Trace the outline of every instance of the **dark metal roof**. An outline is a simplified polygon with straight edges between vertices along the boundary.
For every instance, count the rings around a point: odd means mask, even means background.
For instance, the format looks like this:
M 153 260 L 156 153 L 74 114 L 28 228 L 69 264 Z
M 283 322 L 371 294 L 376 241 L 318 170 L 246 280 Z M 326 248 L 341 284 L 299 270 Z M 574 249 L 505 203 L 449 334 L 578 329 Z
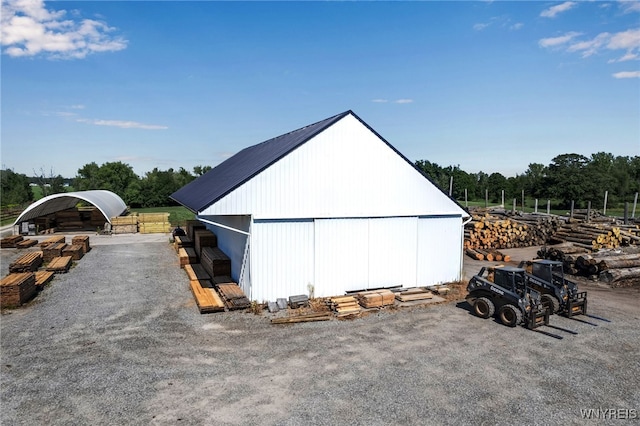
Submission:
M 244 149 L 172 194 L 171 198 L 193 211 L 198 212 L 214 203 L 318 134 L 352 112 L 347 111 L 334 116 Z

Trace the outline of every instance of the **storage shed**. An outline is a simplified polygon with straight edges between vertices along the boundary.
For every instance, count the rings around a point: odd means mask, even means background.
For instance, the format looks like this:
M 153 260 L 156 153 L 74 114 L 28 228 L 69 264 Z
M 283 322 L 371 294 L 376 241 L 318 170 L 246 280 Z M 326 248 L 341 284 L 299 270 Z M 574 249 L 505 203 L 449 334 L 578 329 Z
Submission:
M 232 276 L 251 300 L 270 301 L 300 294 L 318 297 L 338 295 L 357 290 L 399 286 L 410 287 L 431 285 L 461 279 L 463 221 L 470 215 L 428 179 L 403 155 L 350 110 L 244 149 L 174 193 L 171 198 L 195 212 L 197 218 L 217 235 L 219 247 L 231 258 Z

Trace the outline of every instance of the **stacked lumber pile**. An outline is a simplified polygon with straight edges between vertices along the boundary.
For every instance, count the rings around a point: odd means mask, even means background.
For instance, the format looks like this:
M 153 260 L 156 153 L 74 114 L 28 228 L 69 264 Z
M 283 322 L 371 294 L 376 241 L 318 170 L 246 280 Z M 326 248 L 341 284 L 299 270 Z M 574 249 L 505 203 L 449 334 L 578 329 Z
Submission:
M 83 247 L 83 253 L 85 254 L 90 251 L 91 247 L 90 246 L 90 239 L 88 235 L 77 235 L 72 238 L 72 245 L 82 245 Z
M 184 268 L 190 281 L 211 280 L 211 278 L 202 265 L 197 263 L 192 264 L 184 264 Z
M 79 260 L 83 257 L 84 253 L 84 246 L 79 244 L 74 245 L 74 244 L 70 245 L 67 245 L 63 247 L 61 252 L 61 256 L 68 256 L 72 258 L 72 260 Z
M 199 310 L 201 314 L 207 313 L 225 311 L 225 305 L 215 289 L 210 287 L 210 281 L 206 280 L 201 281 L 199 280 L 190 280 L 190 288 Z
M 420 287 L 416 287 L 395 293 L 395 298 L 401 302 L 405 302 L 425 300 L 432 299 L 434 294 L 430 291 Z
M 391 291 L 387 289 L 383 289 L 379 290 L 375 290 L 360 292 L 355 295 L 360 305 L 365 308 L 377 308 L 392 305 L 395 303 L 395 294 Z
M 178 252 L 180 267 L 184 269 L 185 265 L 197 263 L 197 257 L 194 248 L 190 247 L 180 248 Z
M 227 308 L 230 310 L 245 309 L 251 307 L 251 303 L 242 290 L 236 283 L 226 283 L 215 285 L 218 291 Z
M 32 247 L 38 244 L 38 241 L 34 239 L 24 239 L 16 244 L 16 248 L 20 249 L 24 249 Z
M 111 224 L 111 230 L 113 234 L 137 233 L 138 229 L 138 217 L 135 215 L 129 215 L 127 216 L 122 216 L 114 217 L 110 218 Z
M 42 248 L 43 257 L 43 261 L 46 263 L 57 257 L 62 256 L 62 251 L 68 246 L 63 242 L 57 243 L 50 244 Z
M 18 243 L 22 242 L 24 238 L 20 235 L 14 235 L 4 238 L 3 237 L 0 241 L 0 248 L 16 248 Z
M 31 272 L 35 271 L 42 265 L 43 261 L 43 254 L 39 251 L 27 253 L 17 259 L 9 265 L 9 272 L 14 273 L 27 272 Z
M 331 312 L 313 312 L 311 313 L 307 313 L 271 319 L 271 324 L 290 324 L 294 323 L 307 322 L 326 321 L 331 319 L 333 315 Z
M 0 282 L 0 305 L 2 308 L 9 307 L 16 307 L 21 305 L 30 299 L 36 292 L 36 283 L 35 274 L 32 272 L 23 272 L 19 273 L 12 273 L 4 277 Z
M 55 216 L 56 226 L 58 230 L 73 230 L 82 229 L 84 226 L 80 213 L 76 208 L 60 211 L 55 212 Z
M 174 247 L 177 253 L 178 252 L 180 248 L 193 248 L 193 242 L 190 237 L 186 236 L 175 236 L 174 239 Z
M 72 263 L 72 259 L 71 256 L 59 256 L 61 257 L 56 257 L 50 261 L 46 268 L 46 271 L 50 271 L 56 273 L 66 273 L 69 269 Z
M 35 274 L 35 280 L 36 280 L 35 284 L 37 289 L 40 290 L 44 287 L 44 285 L 51 281 L 55 274 L 51 271 L 36 271 Z
M 187 236 L 192 240 L 194 239 L 196 229 L 197 230 L 206 229 L 206 227 L 203 223 L 198 220 L 187 220 L 185 225 L 186 231 Z
M 349 296 L 340 296 L 332 297 L 328 298 L 326 302 L 328 307 L 340 317 L 351 316 L 361 313 L 361 308 L 355 296 L 347 295 Z
M 138 231 L 143 234 L 150 233 L 170 233 L 169 213 L 140 213 L 138 216 Z
M 40 243 L 40 248 L 45 248 L 53 244 L 65 243 L 65 236 L 53 236 L 49 238 Z
M 217 238 L 215 234 L 209 230 L 205 229 L 198 228 L 193 230 L 193 236 L 192 238 L 195 250 L 197 255 L 201 257 L 202 255 L 202 247 L 217 247 Z
M 208 246 L 206 247 L 202 247 L 200 255 L 201 264 L 202 264 L 211 277 L 222 276 L 231 276 L 231 262 L 228 256 L 221 250 L 217 247 L 212 247 Z

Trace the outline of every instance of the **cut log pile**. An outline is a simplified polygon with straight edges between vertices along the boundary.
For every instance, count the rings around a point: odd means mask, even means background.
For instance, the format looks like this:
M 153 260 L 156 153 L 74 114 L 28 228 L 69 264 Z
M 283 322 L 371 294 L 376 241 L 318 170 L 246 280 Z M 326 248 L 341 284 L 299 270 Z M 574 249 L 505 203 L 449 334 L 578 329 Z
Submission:
M 470 257 L 476 260 L 480 260 L 495 261 L 502 262 L 500 261 L 509 262 L 511 257 L 497 250 L 493 249 L 489 249 L 483 250 L 478 248 L 474 249 L 470 248 L 466 248 L 465 253 Z
M 640 281 L 640 247 L 626 247 L 613 250 L 604 249 L 594 252 L 573 243 L 544 248 L 538 251 L 538 257 L 553 260 L 562 261 L 565 272 L 574 275 L 585 276 L 591 279 L 603 281 L 614 287 L 630 285 Z
M 612 248 L 616 248 L 621 246 L 636 245 L 640 243 L 640 228 L 633 226 L 614 225 L 609 223 L 568 223 L 558 228 L 550 240 L 550 242 L 571 242 L 576 245 L 591 249 Z
M 0 304 L 2 308 L 19 306 L 26 302 L 34 296 L 36 291 L 36 283 L 35 274 L 32 272 L 22 272 L 20 273 L 12 273 L 4 277 L 0 283 Z
M 465 227 L 464 233 L 465 237 L 464 249 L 504 249 L 535 246 L 544 244 L 563 221 L 554 216 L 530 214 L 525 214 L 515 217 L 508 217 L 493 211 L 491 215 L 487 213 L 483 215 L 472 215 L 472 219 Z

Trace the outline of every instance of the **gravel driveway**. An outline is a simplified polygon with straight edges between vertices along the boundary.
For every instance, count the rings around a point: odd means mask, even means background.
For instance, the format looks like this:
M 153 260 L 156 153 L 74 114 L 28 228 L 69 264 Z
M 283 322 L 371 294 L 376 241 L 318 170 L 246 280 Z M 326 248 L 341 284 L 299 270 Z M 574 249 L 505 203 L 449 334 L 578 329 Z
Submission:
M 120 239 L 104 245 L 91 236 L 93 249 L 66 274 L 58 275 L 31 303 L 1 315 L 1 424 L 6 425 L 72 424 L 103 425 L 137 424 L 146 425 L 276 424 L 280 425 L 497 424 L 598 424 L 619 422 L 615 418 L 636 416 L 626 424 L 640 423 L 640 288 L 612 289 L 588 287 L 590 313 L 611 319 L 611 323 L 585 318 L 598 326 L 554 316 L 551 324 L 580 333 L 576 335 L 546 327 L 548 331 L 565 337 L 561 340 L 520 327 L 513 329 L 471 315 L 465 302 L 383 311 L 355 320 L 271 326 L 267 315 L 236 312 L 200 315 L 188 289 L 188 281 L 166 236 L 153 240 Z M 2 275 L 6 273 L 8 262 L 23 252 L 2 249 Z M 595 409 L 591 423 L 582 419 L 581 410 Z

